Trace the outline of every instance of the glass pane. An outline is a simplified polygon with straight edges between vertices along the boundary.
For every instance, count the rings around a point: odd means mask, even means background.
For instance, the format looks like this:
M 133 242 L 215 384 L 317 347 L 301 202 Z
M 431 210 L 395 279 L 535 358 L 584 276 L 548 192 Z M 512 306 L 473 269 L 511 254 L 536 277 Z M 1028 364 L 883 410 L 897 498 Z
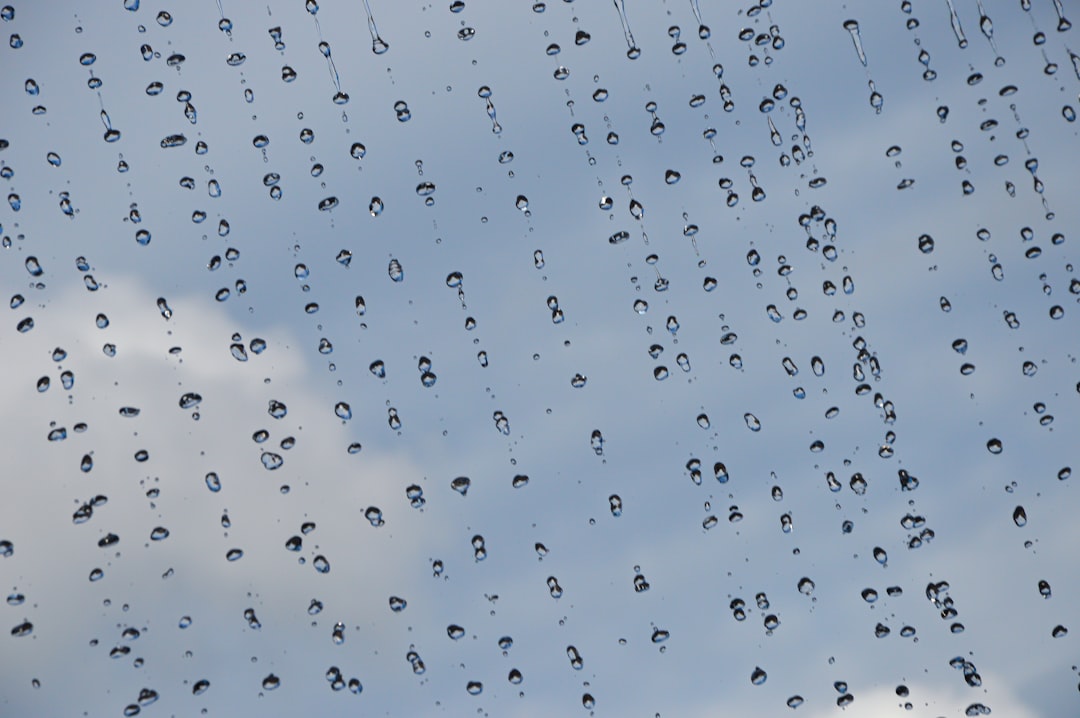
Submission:
M 1075 479 L 1079 386 L 1075 239 L 1080 66 L 1065 3 L 962 0 L 890 3 L 509 2 L 393 3 L 380 0 L 163 3 L 117 0 L 98 4 L 20 2 L 1 9 L 0 276 L 5 295 L 0 579 L 7 593 L 0 644 L 0 714 L 9 715 L 468 715 L 716 716 L 727 715 L 1072 715 L 1078 710 Z

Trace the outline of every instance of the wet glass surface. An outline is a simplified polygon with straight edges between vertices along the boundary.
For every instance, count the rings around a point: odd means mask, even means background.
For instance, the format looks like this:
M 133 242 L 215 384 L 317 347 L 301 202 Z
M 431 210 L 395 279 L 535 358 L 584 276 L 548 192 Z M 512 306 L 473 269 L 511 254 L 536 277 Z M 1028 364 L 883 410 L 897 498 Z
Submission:
M 1 715 L 551 715 L 1068 716 L 1080 711 L 1074 628 L 1078 621 L 1074 477 L 1080 428 L 1077 111 L 1080 71 L 1069 2 L 969 0 L 873 3 L 525 2 L 160 2 L 112 0 L 98 4 L 21 2 L 0 8 L 0 285 L 4 292 L 0 530 Z

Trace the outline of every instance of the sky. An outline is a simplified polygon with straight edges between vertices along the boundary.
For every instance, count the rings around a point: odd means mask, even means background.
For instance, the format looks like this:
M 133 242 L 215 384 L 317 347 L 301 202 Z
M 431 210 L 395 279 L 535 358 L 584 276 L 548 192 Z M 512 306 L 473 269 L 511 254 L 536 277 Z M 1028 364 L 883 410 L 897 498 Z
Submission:
M 0 715 L 295 715 L 298 710 L 369 715 L 870 716 L 1064 716 L 1078 712 L 1075 490 L 1080 391 L 1075 235 L 1080 58 L 1073 54 L 1068 4 L 946 0 L 913 3 L 485 2 L 162 3 L 115 0 L 99 5 L 19 3 L 2 10 L 0 278 L 9 307 L 3 331 L 0 582 L 7 584 L 0 654 Z

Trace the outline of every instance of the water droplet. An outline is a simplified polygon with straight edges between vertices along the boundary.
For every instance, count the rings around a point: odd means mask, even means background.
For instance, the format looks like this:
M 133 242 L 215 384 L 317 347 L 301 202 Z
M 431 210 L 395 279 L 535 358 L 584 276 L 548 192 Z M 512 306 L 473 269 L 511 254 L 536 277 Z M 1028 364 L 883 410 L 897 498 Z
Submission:
M 268 470 L 275 470 L 281 467 L 284 462 L 282 457 L 277 454 L 269 452 L 263 452 L 261 455 L 261 461 L 264 467 Z
M 403 269 L 401 263 L 396 259 L 391 259 L 388 265 L 388 274 L 392 281 L 397 282 L 403 281 L 404 275 Z
M 609 497 L 609 505 L 612 516 L 617 517 L 622 516 L 622 499 L 617 495 L 614 494 Z
M 1026 512 L 1023 506 L 1017 506 L 1014 510 L 1012 516 L 1014 522 L 1016 526 L 1021 527 L 1025 526 L 1028 520 Z
M 365 517 L 373 527 L 379 528 L 385 524 L 381 510 L 377 507 L 368 507 L 365 512 Z

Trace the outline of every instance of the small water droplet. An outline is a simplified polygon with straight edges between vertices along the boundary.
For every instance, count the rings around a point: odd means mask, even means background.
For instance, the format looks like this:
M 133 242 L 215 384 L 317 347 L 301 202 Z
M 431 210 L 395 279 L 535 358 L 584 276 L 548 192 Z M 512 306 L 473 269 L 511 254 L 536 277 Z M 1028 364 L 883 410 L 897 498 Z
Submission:
M 1028 520 L 1026 512 L 1023 506 L 1017 506 L 1014 510 L 1012 516 L 1014 522 L 1017 527 L 1022 527 L 1026 525 Z

